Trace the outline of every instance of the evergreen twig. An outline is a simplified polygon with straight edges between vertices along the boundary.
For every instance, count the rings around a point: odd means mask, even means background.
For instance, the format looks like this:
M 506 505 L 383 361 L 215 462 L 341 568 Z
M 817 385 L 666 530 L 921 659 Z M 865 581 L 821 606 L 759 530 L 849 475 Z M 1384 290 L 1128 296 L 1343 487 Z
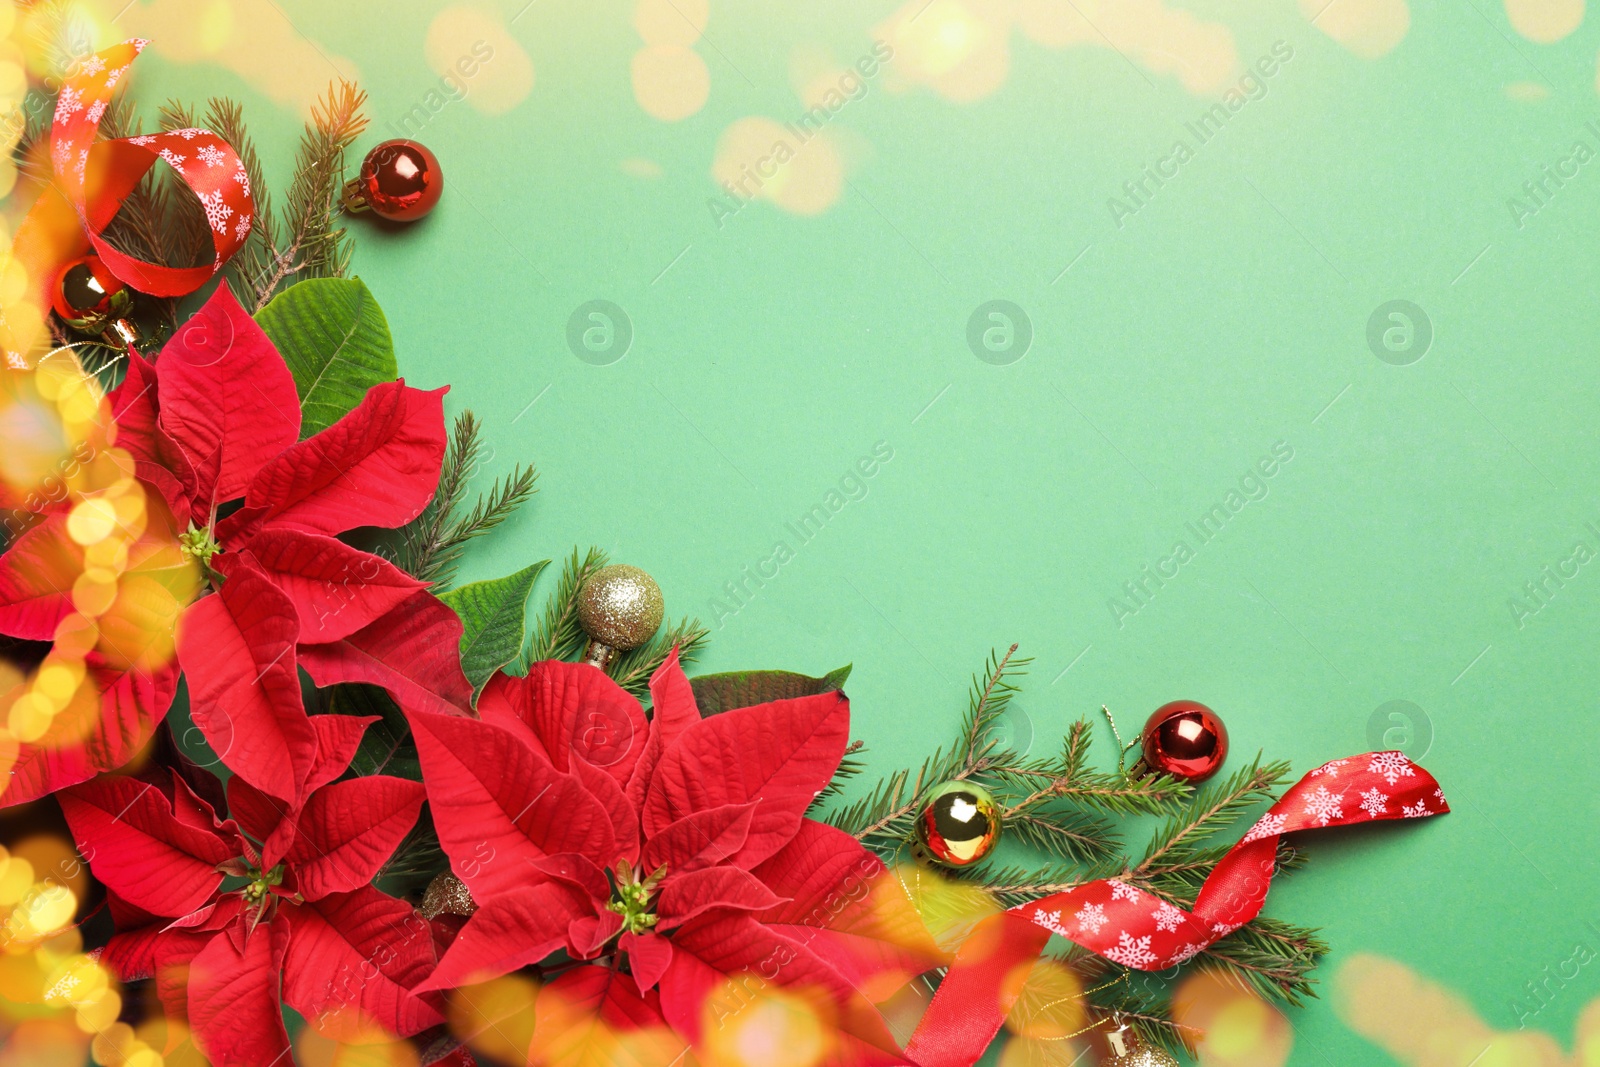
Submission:
M 583 584 L 593 573 L 606 565 L 608 555 L 598 548 L 592 547 L 582 557 L 574 550 L 564 565 L 562 576 L 555 593 L 550 599 L 540 619 L 534 627 L 520 665 L 520 673 L 525 673 L 531 663 L 548 659 L 571 659 L 582 653 L 588 640 L 577 621 L 577 598 Z
M 642 646 L 622 653 L 615 657 L 607 667 L 607 673 L 623 688 L 643 700 L 647 695 L 649 678 L 676 646 L 679 650 L 680 661 L 686 664 L 692 662 L 711 632 L 696 620 L 685 619 L 665 627 Z
M 458 515 L 481 454 L 481 425 L 474 414 L 467 410 L 456 417 L 442 465 L 439 484 L 434 496 L 421 515 L 400 531 L 398 562 L 402 569 L 420 580 L 431 582 L 437 590 L 450 587 L 461 552 L 466 542 L 483 535 L 500 525 L 535 492 L 536 470 L 531 466 L 518 465 L 509 475 L 496 480 L 465 515 Z
M 342 276 L 348 265 L 350 252 L 343 227 L 336 225 L 341 210 L 339 198 L 344 178 L 344 153 L 364 131 L 367 121 L 362 111 L 367 95 L 348 82 L 335 82 L 312 108 L 312 119 L 306 125 L 284 211 L 285 244 L 274 248 L 257 275 L 244 280 L 254 300 L 254 312 L 262 309 L 280 287 L 299 278 Z

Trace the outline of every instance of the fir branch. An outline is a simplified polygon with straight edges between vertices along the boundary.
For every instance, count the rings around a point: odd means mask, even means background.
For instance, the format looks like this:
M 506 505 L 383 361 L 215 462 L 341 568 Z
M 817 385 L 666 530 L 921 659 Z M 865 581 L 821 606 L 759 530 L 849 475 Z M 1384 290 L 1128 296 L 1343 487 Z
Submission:
M 1314 930 L 1274 921 L 1258 919 L 1210 946 L 1201 955 L 1198 969 L 1224 975 L 1266 1000 L 1298 1006 L 1308 997 L 1315 996 L 1311 974 L 1328 948 Z
M 533 494 L 536 470 L 518 465 L 509 475 L 495 482 L 466 515 L 456 516 L 481 455 L 481 425 L 474 414 L 467 410 L 456 417 L 442 464 L 439 484 L 434 496 L 421 515 L 401 530 L 399 547 L 399 565 L 412 576 L 432 583 L 437 590 L 450 587 L 464 544 L 495 529 Z
M 952 872 L 953 879 L 979 886 L 1003 907 L 1011 908 L 1051 894 L 1070 890 L 1091 879 L 1069 865 L 1060 864 L 1043 868 L 1026 868 L 1015 866 L 991 867 L 976 871 Z
M 576 548 L 565 564 L 560 582 L 532 633 L 518 672 L 525 674 L 531 663 L 548 659 L 566 659 L 581 654 L 588 640 L 577 621 L 577 598 L 583 584 L 594 572 L 606 565 L 608 555 L 598 548 L 591 547 L 581 559 Z
M 433 497 L 420 515 L 401 530 L 398 565 L 414 577 L 423 579 L 434 571 L 433 560 L 442 550 L 451 515 L 460 503 L 481 448 L 480 425 L 474 413 L 465 410 L 455 420 L 442 462 L 439 482 Z
M 607 672 L 622 688 L 642 699 L 648 695 L 648 680 L 676 646 L 679 651 L 680 661 L 687 664 L 695 659 L 699 650 L 709 635 L 709 630 L 697 621 L 686 618 L 661 630 L 642 646 L 619 654 L 608 664 Z
M 1170 820 L 1154 836 L 1141 863 L 1131 872 L 1135 876 L 1147 876 L 1165 869 L 1163 860 L 1178 847 L 1190 848 L 1230 824 L 1249 806 L 1272 797 L 1273 789 L 1289 774 L 1289 764 L 1283 761 L 1262 765 L 1259 757 L 1221 783 L 1207 787 L 1198 795 L 1194 809 Z M 1173 859 L 1183 858 L 1181 853 Z
M 1029 812 L 1002 816 L 1006 835 L 1048 854 L 1079 863 L 1089 863 L 1110 860 L 1120 855 L 1120 840 L 1112 826 L 1103 819 L 1081 812 L 1068 810 L 1056 812 Z
M 503 523 L 536 492 L 537 471 L 532 465 L 524 466 L 519 464 L 506 476 L 496 479 L 488 491 L 480 495 L 469 513 L 453 521 L 445 532 L 442 544 L 433 561 L 437 581 L 447 585 L 451 580 L 461 549 L 468 541 L 487 534 Z
M 276 246 L 276 227 L 270 193 L 253 139 L 244 123 L 242 109 L 236 101 L 221 97 L 209 100 L 205 124 L 233 147 L 243 166 L 255 210 L 251 228 L 242 247 L 237 251 L 226 267 L 226 274 L 236 292 L 248 293 L 252 300 L 260 297 L 249 284 L 248 279 L 266 277 L 270 272 L 269 264 Z
M 1025 673 L 1024 669 L 1031 659 L 1013 659 L 1019 646 L 1014 642 L 1003 656 L 998 658 L 991 652 L 987 669 L 981 681 L 975 676 L 971 701 L 964 725 L 961 754 L 964 761 L 974 763 L 983 759 L 995 746 L 995 741 L 986 738 L 988 730 L 1009 705 L 1012 698 L 1019 688 L 1007 676 L 1008 668 L 1013 673 Z
M 971 699 L 963 723 L 961 740 L 952 751 L 940 750 L 922 764 L 914 779 L 907 770 L 895 773 L 866 798 L 830 816 L 827 821 L 881 852 L 895 853 L 910 834 L 915 812 L 924 804 L 928 790 L 947 781 L 982 778 L 996 763 L 1016 760 L 1013 752 L 996 752 L 996 742 L 985 735 L 1019 688 L 1008 677 L 1019 672 L 1032 660 L 1014 658 L 1018 646 L 1013 644 L 1002 657 L 992 653 L 984 673 L 974 678 Z
M 828 785 L 816 796 L 807 811 L 809 817 L 818 818 L 817 812 L 825 803 L 842 795 L 846 785 L 865 770 L 865 763 L 855 757 L 866 749 L 864 742 L 854 741 L 846 748 L 845 753 Z
M 1080 720 L 1069 729 L 1060 763 L 1055 765 L 1043 761 L 1010 763 L 994 769 L 996 778 L 1021 794 L 1021 798 L 1008 805 L 1005 814 L 1008 819 L 1025 813 L 1049 801 L 1070 800 L 1082 802 L 1113 814 L 1174 814 L 1192 792 L 1189 786 L 1176 779 L 1158 775 L 1134 780 L 1121 773 L 1101 773 L 1086 769 L 1085 759 L 1092 728 L 1088 721 Z
M 264 307 L 281 285 L 303 278 L 341 276 L 347 267 L 350 253 L 343 228 L 335 224 L 341 210 L 339 199 L 344 177 L 344 153 L 367 126 L 362 110 L 367 95 L 347 82 L 334 83 L 312 109 L 312 121 L 306 125 L 285 207 L 286 245 L 275 248 L 262 274 L 247 283 L 255 299 L 254 312 Z

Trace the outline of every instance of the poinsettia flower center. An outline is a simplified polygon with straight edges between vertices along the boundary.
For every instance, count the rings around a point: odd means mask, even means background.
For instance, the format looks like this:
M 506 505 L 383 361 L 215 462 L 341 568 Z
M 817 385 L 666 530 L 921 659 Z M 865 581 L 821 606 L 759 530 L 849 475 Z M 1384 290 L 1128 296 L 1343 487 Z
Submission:
M 188 530 L 179 536 L 180 549 L 185 558 L 197 560 L 201 565 L 209 570 L 213 557 L 223 550 L 216 540 L 213 531 L 210 527 L 204 528 L 197 527 L 191 522 Z
M 638 934 L 653 928 L 658 923 L 658 916 L 651 911 L 653 893 L 642 884 L 616 886 L 614 899 L 607 905 L 608 909 L 622 917 L 624 929 L 628 932 Z
M 614 886 L 612 899 L 605 907 L 622 918 L 622 932 L 640 934 L 656 926 L 659 917 L 653 912 L 654 899 L 661 884 L 666 879 L 667 869 L 664 865 L 646 877 L 627 860 L 622 860 L 610 874 Z
M 251 879 L 240 891 L 243 898 L 248 904 L 259 904 L 269 895 L 272 888 L 282 884 L 285 871 L 285 864 L 279 863 L 269 871 L 264 872 L 254 867 L 249 867 L 247 876 Z

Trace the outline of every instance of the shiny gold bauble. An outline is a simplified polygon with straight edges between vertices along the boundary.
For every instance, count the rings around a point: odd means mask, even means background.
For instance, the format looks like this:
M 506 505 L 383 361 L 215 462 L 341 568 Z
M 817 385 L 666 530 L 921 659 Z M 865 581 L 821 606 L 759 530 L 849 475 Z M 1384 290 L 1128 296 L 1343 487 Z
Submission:
M 958 868 L 972 865 L 987 857 L 998 842 L 1001 830 L 1000 806 L 989 790 L 972 782 L 950 781 L 934 788 L 916 818 L 915 833 L 919 854 L 938 864 Z
M 662 593 L 655 581 L 641 569 L 626 565 L 612 565 L 599 569 L 584 584 L 578 596 L 577 613 L 580 626 L 592 640 L 613 649 L 625 651 L 638 647 L 650 639 L 661 625 L 664 611 Z
M 1101 1061 L 1101 1067 L 1179 1067 L 1177 1061 L 1166 1051 L 1156 1046 L 1146 1044 L 1133 1037 L 1130 1031 L 1125 1028 L 1108 1034 L 1108 1043 L 1111 1049 L 1110 1057 Z
M 424 918 L 431 920 L 442 914 L 469 917 L 477 910 L 477 905 L 465 884 L 451 872 L 447 871 L 435 877 L 428 885 L 420 911 Z

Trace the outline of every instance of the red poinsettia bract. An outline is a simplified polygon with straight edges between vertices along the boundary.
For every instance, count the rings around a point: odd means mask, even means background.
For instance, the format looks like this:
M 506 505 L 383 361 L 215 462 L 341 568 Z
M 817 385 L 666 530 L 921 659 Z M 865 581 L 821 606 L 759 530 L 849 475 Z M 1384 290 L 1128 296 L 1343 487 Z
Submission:
M 699 1046 L 706 1026 L 726 1013 L 714 1001 L 727 988 L 771 987 L 802 998 L 835 1032 L 830 1063 L 902 1063 L 892 1037 L 873 1004 L 934 962 L 913 925 L 889 923 L 868 897 L 883 865 L 850 835 L 806 818 L 804 812 L 830 780 L 848 744 L 848 702 L 838 692 L 761 704 L 702 719 L 675 653 L 652 678 L 653 717 L 647 722 L 638 702 L 595 667 L 553 661 L 536 664 L 525 679 L 496 676 L 479 702 L 481 721 L 408 709 L 442 846 L 479 906 L 421 989 L 442 989 L 488 980 L 563 950 L 576 960 L 609 959 L 611 968 L 579 968 L 545 990 L 599 989 L 599 1018 L 639 1028 L 668 1024 L 687 1043 Z M 614 973 L 625 960 L 632 980 L 605 980 L 583 972 Z
M 340 1041 L 386 1035 L 410 1036 L 441 1022 L 437 997 L 412 991 L 436 962 L 431 929 L 410 907 L 369 884 L 416 821 L 424 798 L 422 784 L 386 776 L 359 777 L 328 784 L 344 770 L 371 719 L 326 715 L 309 719 L 321 743 L 317 762 L 307 770 L 306 802 L 297 813 L 237 777 L 228 786 L 230 818 L 224 821 L 174 773 L 165 788 L 128 776 L 106 775 L 58 794 L 79 849 L 111 895 L 119 928 L 101 957 L 123 981 L 153 977 L 170 1020 L 186 1024 L 198 1048 L 217 1065 L 252 1067 L 291 1063 L 281 1005 L 293 1008 L 326 1035 Z
M 424 663 L 437 674 L 429 688 L 456 711 L 469 707 L 470 689 L 447 668 L 461 631 L 454 614 L 424 592 L 425 586 L 383 559 L 337 539 L 357 526 L 397 527 L 417 516 L 435 493 L 445 446 L 441 390 L 422 392 L 395 381 L 374 386 L 353 410 L 324 431 L 300 441 L 300 403 L 291 371 L 262 330 L 223 286 L 167 343 L 154 366 L 133 355 L 125 379 L 110 397 L 117 428 L 116 445 L 134 457 L 138 477 L 158 494 L 174 517 L 186 554 L 200 562 L 217 593 L 186 606 L 177 622 L 177 658 L 188 680 L 194 722 L 232 771 L 292 807 L 303 803 L 309 767 L 318 759 L 316 738 L 298 699 L 297 646 L 324 645 L 322 656 L 361 658 L 370 675 L 391 662 L 375 654 L 379 646 L 409 671 Z M 57 521 L 30 530 L 0 561 L 0 627 L 18 604 L 26 604 L 26 639 L 44 639 L 72 609 L 70 598 L 34 562 L 65 538 Z M 172 698 L 170 682 L 124 713 L 121 732 L 146 740 Z M 59 788 L 121 763 L 102 759 L 39 776 L 31 795 Z M 132 752 L 125 743 L 115 750 L 124 762 Z

